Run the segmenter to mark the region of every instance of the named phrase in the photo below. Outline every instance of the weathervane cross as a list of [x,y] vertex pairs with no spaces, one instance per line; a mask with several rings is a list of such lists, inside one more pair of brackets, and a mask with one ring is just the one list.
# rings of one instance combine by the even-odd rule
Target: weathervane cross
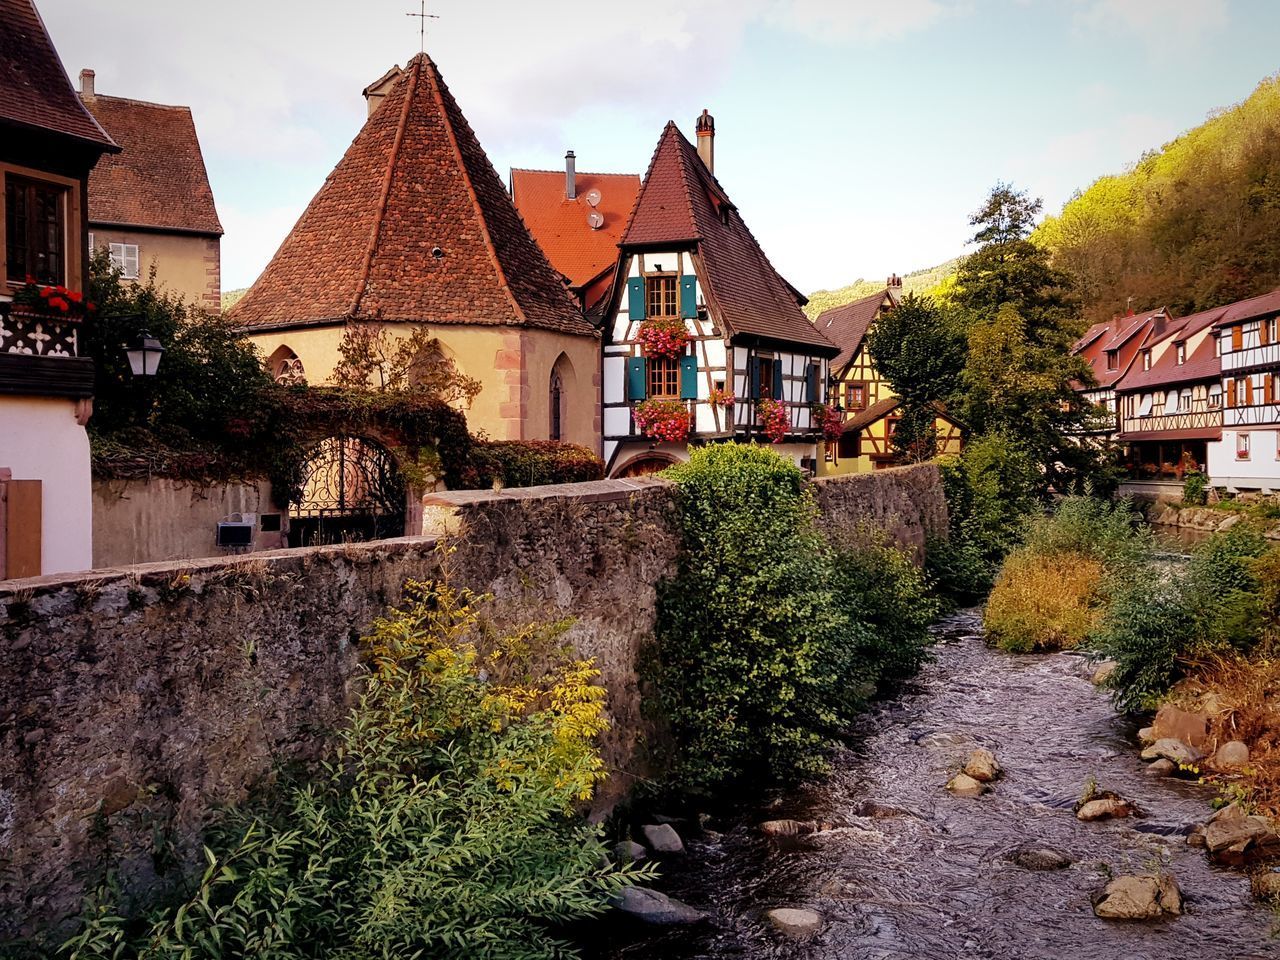
[[407,16],[420,18],[420,52],[425,52],[425,19],[439,19],[438,15],[426,14],[425,7],[426,0],[420,0],[420,12],[416,13],[406,13]]

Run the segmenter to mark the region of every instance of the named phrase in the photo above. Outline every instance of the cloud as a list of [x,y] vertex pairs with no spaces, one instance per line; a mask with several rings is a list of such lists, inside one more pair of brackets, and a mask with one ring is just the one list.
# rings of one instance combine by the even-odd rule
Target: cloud
[[1184,48],[1203,41],[1205,34],[1219,30],[1227,25],[1229,17],[1227,0],[1078,0],[1079,6],[1074,18],[1077,28],[1088,33],[1121,33],[1139,41],[1152,53],[1169,47]]
[[927,28],[944,19],[967,10],[967,5],[950,0],[897,0],[893,4],[880,0],[778,0],[771,4],[767,15],[769,23],[801,33],[813,39],[829,42],[843,42],[851,40],[870,42],[897,38]]

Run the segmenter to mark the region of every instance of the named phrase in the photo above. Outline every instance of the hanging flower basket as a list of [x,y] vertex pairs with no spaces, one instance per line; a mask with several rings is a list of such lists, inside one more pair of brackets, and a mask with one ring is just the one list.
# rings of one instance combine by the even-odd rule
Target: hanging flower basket
[[688,332],[683,319],[670,317],[649,319],[642,322],[638,331],[637,338],[647,357],[677,357],[683,354],[689,339]]
[[671,442],[678,442],[686,439],[690,431],[691,421],[688,409],[682,401],[665,399],[649,399],[637,405],[632,413],[637,427],[644,435],[654,439]]
[[839,440],[843,433],[844,423],[842,415],[830,404],[817,404],[812,408],[813,422],[821,431],[823,440],[827,442],[834,442]]
[[732,392],[724,388],[712,388],[709,394],[708,401],[712,406],[731,407],[735,404],[736,399]]
[[13,303],[23,308],[26,312],[44,316],[73,320],[82,319],[96,309],[94,303],[86,299],[82,293],[60,285],[40,285],[33,276],[28,276],[24,285],[14,292]]
[[767,398],[757,401],[757,413],[764,433],[773,444],[781,443],[790,429],[791,425],[786,408],[781,402]]

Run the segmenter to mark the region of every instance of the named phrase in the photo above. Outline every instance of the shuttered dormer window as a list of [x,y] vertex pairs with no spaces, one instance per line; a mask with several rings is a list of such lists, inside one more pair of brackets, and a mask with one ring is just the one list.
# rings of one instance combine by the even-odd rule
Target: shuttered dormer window
[[1142,352],[1142,356],[1143,370],[1146,371],[1151,369],[1152,359],[1151,349],[1144,349]]
[[1181,342],[1176,345],[1176,362],[1179,366],[1185,364],[1186,358],[1186,344]]
[[1112,371],[1118,369],[1118,352],[1115,350],[1107,350],[1105,353],[1107,370]]

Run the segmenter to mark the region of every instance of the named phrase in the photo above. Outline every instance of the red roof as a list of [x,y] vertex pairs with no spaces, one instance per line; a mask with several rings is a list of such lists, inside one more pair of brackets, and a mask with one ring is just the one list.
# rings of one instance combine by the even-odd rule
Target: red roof
[[1217,326],[1222,327],[1230,326],[1280,311],[1280,289],[1265,294],[1237,302],[1226,306],[1224,315],[1217,322]]
[[0,0],[0,122],[61,134],[90,144],[101,150],[114,150],[116,145],[78,99],[37,10],[31,0]]
[[805,299],[777,273],[728,196],[673,121],[668,123],[660,138],[621,243],[624,249],[693,245],[700,265],[699,275],[713,318],[719,321],[730,337],[745,336],[776,342],[805,345],[821,354],[834,355],[839,349],[813,326],[800,308]]
[[190,108],[183,106],[171,106],[99,95],[82,98],[87,107],[123,150],[117,155],[102,159],[91,172],[89,183],[89,221],[93,223],[159,228],[217,235],[222,232]]
[[[1169,317],[1167,309],[1162,307],[1132,316],[1120,317],[1108,322],[1096,324],[1073,346],[1072,352],[1083,357],[1090,364],[1097,382],[1096,386],[1087,388],[1077,385],[1077,389],[1092,389],[1111,387],[1128,372],[1139,349],[1148,339],[1159,316]],[[1106,354],[1111,351],[1116,351],[1116,366],[1108,370]]]
[[244,326],[290,327],[351,319],[456,324],[529,326],[594,337],[596,332],[581,315],[567,289],[526,228],[501,181],[429,56],[414,56],[348,149],[254,285],[229,314]]
[[1193,352],[1185,358],[1185,362],[1178,365],[1176,344],[1185,341],[1216,323],[1222,316],[1225,309],[1220,307],[1175,320],[1165,332],[1148,344],[1149,349],[1168,340],[1168,345],[1153,362],[1150,369],[1143,370],[1140,364],[1136,364],[1115,384],[1117,392],[1128,392],[1143,388],[1172,386],[1176,384],[1220,378],[1220,359],[1216,354],[1214,336],[1206,336]]
[[840,352],[832,362],[833,370],[840,370],[852,360],[857,353],[867,332],[884,307],[889,294],[887,289],[850,303],[823,311],[815,322],[816,328],[840,348]]
[[[619,241],[640,190],[641,180],[638,174],[576,173],[576,199],[566,198],[566,176],[564,171],[513,169],[511,173],[512,198],[517,209],[554,268],[567,277],[574,288],[583,288],[617,263]],[[603,225],[594,229],[588,222],[588,217],[593,211],[603,217]],[[599,192],[600,200],[594,207],[587,200],[592,190]]]

